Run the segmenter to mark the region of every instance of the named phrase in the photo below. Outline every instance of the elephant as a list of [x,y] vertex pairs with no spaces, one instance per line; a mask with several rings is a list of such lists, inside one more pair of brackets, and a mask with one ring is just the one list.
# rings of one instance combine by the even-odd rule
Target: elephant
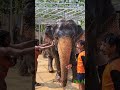
[[[54,56],[53,51],[54,53],[54,47],[53,47],[43,50],[44,54],[45,52],[48,59],[48,69],[49,73],[53,73],[54,72],[53,67],[53,60]],[[44,43],[46,43],[51,44],[53,40],[53,36],[51,30],[51,26],[50,25],[46,26],[46,27],[44,39]]]
[[[83,29],[72,20],[66,20],[62,19],[58,21],[57,24],[56,24],[52,26],[51,25],[51,29],[48,29],[44,32],[46,33],[50,33],[51,35],[52,37],[53,35],[53,40],[55,41],[55,45],[53,49],[53,54],[55,59],[56,69],[57,67],[56,79],[61,82],[61,86],[64,87],[66,86],[67,82],[68,69],[66,67],[67,65],[71,63],[71,64],[76,63],[75,52],[75,43],[79,37],[83,34]],[[72,69],[73,74],[73,78],[72,81],[76,79],[76,66],[73,66]]]

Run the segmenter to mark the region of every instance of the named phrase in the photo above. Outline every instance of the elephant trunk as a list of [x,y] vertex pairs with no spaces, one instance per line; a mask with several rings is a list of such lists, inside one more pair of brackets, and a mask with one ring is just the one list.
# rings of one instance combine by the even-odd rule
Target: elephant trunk
[[70,61],[70,57],[72,49],[72,39],[69,37],[64,37],[66,36],[59,38],[58,43],[58,51],[60,60],[61,74],[61,81],[62,87],[65,87],[67,83],[67,81],[68,71],[66,67],[69,63]]

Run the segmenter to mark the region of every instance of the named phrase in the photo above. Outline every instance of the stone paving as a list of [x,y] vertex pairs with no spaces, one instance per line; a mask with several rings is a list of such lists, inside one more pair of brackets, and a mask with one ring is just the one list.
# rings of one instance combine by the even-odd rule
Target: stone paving
[[[36,78],[37,82],[42,83],[42,86],[39,86],[35,87],[35,90],[63,90],[63,88],[61,88],[59,83],[53,82],[53,80],[55,77],[55,73],[49,73],[47,67],[47,62],[48,64],[47,58],[43,58],[42,55],[39,55],[38,60],[38,65],[37,76]],[[8,75],[6,79],[7,84],[8,88],[8,90],[32,90],[32,79],[29,75],[29,77],[25,77],[24,75],[24,77],[19,75],[18,72],[18,67],[16,66],[12,68],[11,68],[8,73]],[[71,70],[69,70],[68,82],[67,86],[65,90],[78,90],[77,88],[77,84],[71,83]],[[56,70],[55,68],[54,66],[54,70]]]

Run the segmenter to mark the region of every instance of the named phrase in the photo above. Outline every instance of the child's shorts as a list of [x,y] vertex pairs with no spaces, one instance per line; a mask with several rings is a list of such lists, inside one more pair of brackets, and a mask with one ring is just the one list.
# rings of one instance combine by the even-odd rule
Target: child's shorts
[[85,83],[85,73],[77,73],[77,82],[80,83]]

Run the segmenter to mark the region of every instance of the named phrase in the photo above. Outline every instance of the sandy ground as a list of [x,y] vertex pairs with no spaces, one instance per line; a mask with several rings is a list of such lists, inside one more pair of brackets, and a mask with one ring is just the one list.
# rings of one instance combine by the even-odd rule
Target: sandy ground
[[[43,58],[41,54],[38,59],[38,65],[37,76],[36,78],[37,82],[42,83],[42,86],[39,86],[35,87],[35,90],[63,90],[63,88],[61,88],[59,83],[53,82],[53,80],[55,77],[55,73],[50,73],[48,72],[47,63],[48,63],[47,58]],[[10,69],[7,77],[6,80],[8,86],[8,90],[32,90],[32,78],[30,77],[24,77],[19,75],[18,72],[17,66],[14,67]],[[68,82],[67,86],[65,90],[78,90],[77,88],[77,84],[71,83],[71,70],[69,70]],[[54,65],[54,70],[56,70],[55,67]]]
[[[42,86],[38,87],[36,87],[36,90],[63,90],[60,86],[60,84],[55,82],[53,82],[54,77],[55,79],[55,74],[57,73],[48,73],[48,68],[47,63],[48,63],[47,59],[44,58],[40,55],[38,59],[38,63],[37,78],[36,77],[37,82],[43,83],[42,84]],[[67,90],[79,90],[75,87],[77,87],[77,85],[73,83],[71,83],[70,79],[71,81],[71,70],[69,70],[68,83],[66,89]],[[54,70],[56,70],[55,67],[56,66],[54,66]],[[54,65],[54,63],[52,64]]]

